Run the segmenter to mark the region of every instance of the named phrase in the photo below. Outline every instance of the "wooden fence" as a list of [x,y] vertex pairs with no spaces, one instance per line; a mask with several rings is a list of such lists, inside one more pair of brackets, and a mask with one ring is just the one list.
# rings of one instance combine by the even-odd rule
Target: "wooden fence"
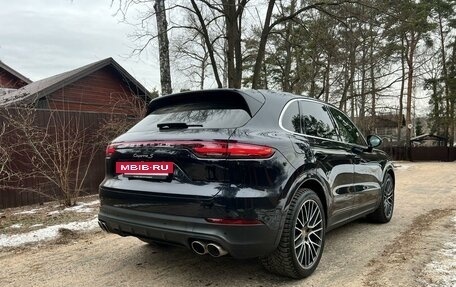
[[[127,115],[115,114],[108,114],[88,112],[55,111],[43,110],[34,110],[34,115],[33,126],[48,128],[50,123],[50,117],[63,118],[69,121],[73,120],[87,131],[90,136],[86,141],[86,144],[97,145],[97,150],[89,167],[88,174],[84,182],[81,195],[94,194],[98,192],[98,187],[104,177],[105,170],[104,149],[107,143],[100,134],[107,132],[102,128],[106,125],[120,119],[127,120]],[[0,189],[0,209],[40,203],[56,199],[60,197],[56,192],[51,183],[41,178],[28,177],[20,180],[20,189],[16,186],[18,179],[4,183],[4,187]],[[18,170],[23,172],[30,168],[20,154],[15,154],[11,161]],[[3,145],[12,144],[20,138],[14,132],[14,127],[8,126],[6,128],[7,132],[13,130],[2,141]],[[8,110],[9,115],[6,117],[4,113],[0,111],[0,127],[7,123],[6,118],[22,111],[20,110]],[[81,166],[88,166],[89,159],[83,157]],[[40,192],[34,191],[34,188],[40,186]]]
[[386,152],[391,156],[393,160],[423,161],[437,161],[450,162],[456,160],[456,147],[385,147],[381,149]]

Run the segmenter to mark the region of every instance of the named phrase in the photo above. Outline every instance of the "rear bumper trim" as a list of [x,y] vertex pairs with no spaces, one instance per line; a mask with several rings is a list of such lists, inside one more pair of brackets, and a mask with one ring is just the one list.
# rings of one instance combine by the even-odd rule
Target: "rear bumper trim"
[[152,213],[126,209],[117,207],[102,205],[98,216],[99,220],[103,222],[108,231],[114,233],[124,236],[132,236],[145,238],[184,246],[190,249],[190,242],[194,240],[200,240],[217,243],[229,252],[230,255],[236,258],[250,258],[264,256],[275,250],[275,241],[277,234],[277,230],[273,230],[265,225],[230,225],[209,223],[205,219]]

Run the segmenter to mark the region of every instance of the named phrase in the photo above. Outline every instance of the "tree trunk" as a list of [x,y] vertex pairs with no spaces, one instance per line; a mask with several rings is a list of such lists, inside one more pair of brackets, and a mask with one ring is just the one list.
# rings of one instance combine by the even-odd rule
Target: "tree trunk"
[[[349,90],[350,87],[353,83],[356,65],[356,44],[352,42],[350,46],[350,51],[349,60],[347,64],[346,65],[346,81],[343,90],[339,107],[342,111],[343,108],[344,112],[346,112],[347,101],[347,97]],[[355,37],[352,37],[352,41],[353,39]]]
[[235,79],[235,43],[233,39],[236,37],[236,29],[237,23],[236,19],[233,19],[235,12],[235,0],[225,0],[223,2],[225,17],[226,32],[227,46],[227,52],[226,50],[227,55],[228,77],[228,87],[232,88],[234,87]]
[[366,134],[367,132],[367,127],[365,122],[366,102],[366,94],[365,96],[366,90],[366,60],[367,48],[365,44],[363,43],[362,55],[361,64],[361,81],[360,100],[359,117],[357,125],[361,127],[363,133]]
[[263,81],[264,83],[264,87],[267,91],[268,87],[268,78],[267,78],[268,76],[267,65],[263,65],[263,73],[264,77]]
[[406,118],[406,145],[410,147],[411,133],[412,121],[411,117],[412,105],[413,80],[414,70],[414,59],[415,49],[419,38],[420,37],[413,32],[411,34],[411,38],[408,42],[409,51],[407,58],[408,71],[407,88],[407,95]]
[[227,41],[228,40],[224,39],[224,43],[223,54],[224,58],[223,59],[223,76],[222,74],[223,86],[224,88],[228,87],[228,61],[227,50],[228,48]]
[[154,8],[156,13],[156,17],[158,37],[159,51],[160,73],[160,79],[161,83],[162,95],[172,94],[171,79],[170,67],[169,56],[169,44],[167,32],[168,28],[167,27],[166,13],[164,0],[155,0]]
[[236,36],[234,40],[235,42],[235,80],[234,84],[235,88],[241,88],[242,84],[243,63],[242,48],[242,26],[243,12],[246,4],[246,0],[240,0],[238,7],[235,11],[235,17],[237,17]]
[[373,31],[372,22],[370,25],[370,50],[369,55],[370,65],[370,69],[371,91],[371,128],[370,132],[372,133],[376,133],[375,128],[376,130],[376,92],[375,71],[375,67],[374,62],[375,64],[374,55],[374,38],[372,32]]
[[376,126],[376,88],[375,77],[373,60],[370,64],[370,70],[371,90],[371,132],[374,132],[374,130]]
[[324,100],[325,102],[329,102],[329,97],[330,91],[329,87],[330,83],[330,77],[331,61],[331,57],[328,52],[327,59],[326,68],[325,79],[325,83],[324,90],[325,96]]
[[405,46],[404,45],[404,36],[402,36],[401,43],[402,43],[401,54],[401,60],[402,76],[400,92],[399,97],[399,108],[398,115],[397,136],[397,141],[399,145],[401,141],[402,131],[403,106],[403,102],[405,83],[406,78],[405,65],[405,60],[407,51],[404,51]]
[[[282,90],[287,92],[291,92],[292,87],[291,86],[290,76],[291,72],[292,58],[292,48],[291,37],[293,33],[293,29],[294,23],[290,21],[286,23],[285,44],[285,65],[283,75],[282,86]],[[290,13],[294,13],[295,11],[296,4],[296,0],[292,0],[290,6]]]
[[214,48],[210,39],[209,34],[207,30],[206,24],[204,19],[199,8],[196,3],[195,0],[191,0],[191,4],[201,26],[201,33],[207,48],[207,52],[208,52],[211,65],[213,69],[215,79],[217,83],[218,88],[222,88],[223,86],[219,76],[217,63],[214,54]]
[[[406,145],[410,147],[411,133],[411,128],[412,124],[411,117],[411,109],[412,95],[413,75],[413,71],[414,69],[412,65],[410,68],[410,64],[408,69],[407,90],[407,94],[406,115]],[[413,66],[413,58],[409,59]]]
[[200,66],[201,71],[200,88],[201,90],[204,89],[204,84],[206,75],[205,72],[207,59],[207,55],[206,54],[203,58],[203,60],[201,62],[201,68]]
[[240,88],[242,80],[242,62],[241,39],[241,34],[240,27],[243,8],[240,3],[237,10],[236,0],[222,0],[225,19],[226,30],[227,48],[228,81],[228,87],[235,88]]
[[269,2],[260,39],[259,47],[255,63],[254,68],[252,79],[252,89],[256,89],[260,88],[260,84],[261,70],[265,53],[266,44],[267,40],[270,30],[270,23],[275,3],[275,0],[269,0]]

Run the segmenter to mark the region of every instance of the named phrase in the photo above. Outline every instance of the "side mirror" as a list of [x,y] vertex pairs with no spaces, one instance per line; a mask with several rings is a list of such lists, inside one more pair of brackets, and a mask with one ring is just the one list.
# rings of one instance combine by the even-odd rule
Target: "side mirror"
[[375,135],[369,135],[367,138],[368,144],[370,148],[374,148],[380,146],[382,144],[382,140],[379,136]]

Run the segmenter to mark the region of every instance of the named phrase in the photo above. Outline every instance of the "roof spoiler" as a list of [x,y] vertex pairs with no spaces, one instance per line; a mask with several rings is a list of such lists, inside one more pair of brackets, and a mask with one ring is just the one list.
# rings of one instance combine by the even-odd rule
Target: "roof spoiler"
[[176,104],[182,104],[203,101],[223,103],[231,105],[237,101],[242,101],[246,107],[246,109],[252,118],[256,114],[265,102],[265,97],[260,92],[253,90],[220,89],[214,89],[210,90],[202,90],[179,93],[169,95],[156,98],[149,103],[146,115],[162,107],[175,105]]

